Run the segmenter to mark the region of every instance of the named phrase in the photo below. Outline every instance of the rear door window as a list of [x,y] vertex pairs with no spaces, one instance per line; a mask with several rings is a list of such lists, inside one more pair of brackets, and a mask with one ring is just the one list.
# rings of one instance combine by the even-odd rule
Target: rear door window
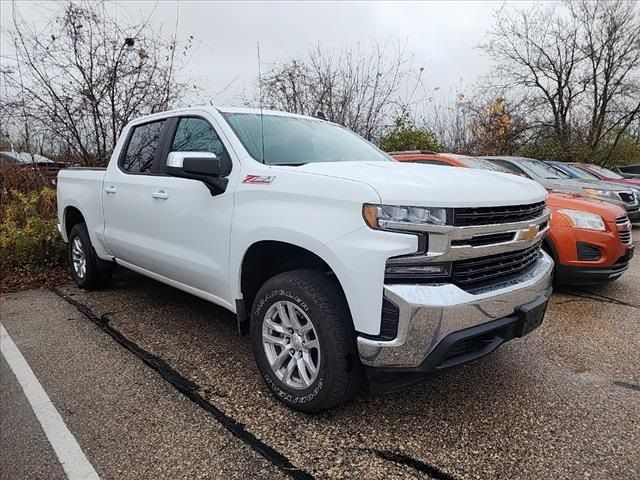
[[125,154],[122,159],[121,163],[121,167],[126,173],[140,174],[151,173],[153,165],[158,149],[165,120],[134,126],[133,128]]

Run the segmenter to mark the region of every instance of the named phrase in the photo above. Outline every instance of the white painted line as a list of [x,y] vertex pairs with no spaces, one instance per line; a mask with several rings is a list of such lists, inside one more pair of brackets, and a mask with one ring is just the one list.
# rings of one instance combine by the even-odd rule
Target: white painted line
[[0,350],[21,386],[31,406],[62,466],[69,480],[99,480],[99,476],[86,457],[77,441],[68,429],[62,418],[49,398],[21,353],[1,323],[0,326]]

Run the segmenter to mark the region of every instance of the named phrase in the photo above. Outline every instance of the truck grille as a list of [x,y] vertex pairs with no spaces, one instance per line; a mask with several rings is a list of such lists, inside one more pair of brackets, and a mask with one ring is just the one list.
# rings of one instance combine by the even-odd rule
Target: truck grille
[[532,265],[539,257],[540,253],[541,243],[521,251],[503,253],[489,256],[460,261],[453,262],[452,269],[452,281],[466,290],[471,290],[490,285],[514,275]]
[[470,226],[511,223],[533,219],[541,216],[545,208],[545,201],[532,204],[496,207],[458,208],[453,209],[453,226]]
[[515,232],[500,232],[500,233],[481,235],[475,236],[470,239],[454,240],[450,241],[452,246],[465,246],[463,245],[478,246],[488,245],[512,241],[515,236]]

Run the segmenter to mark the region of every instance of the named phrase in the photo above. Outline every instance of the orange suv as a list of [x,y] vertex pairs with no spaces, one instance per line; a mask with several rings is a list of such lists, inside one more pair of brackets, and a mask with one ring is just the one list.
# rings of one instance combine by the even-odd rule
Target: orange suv
[[[550,229],[543,246],[556,262],[556,282],[560,284],[582,285],[599,284],[619,278],[627,268],[634,251],[631,236],[631,224],[623,208],[609,203],[571,193],[550,191],[547,201],[547,207],[551,210]],[[479,158],[454,154],[442,154],[424,151],[391,152],[395,160],[435,165],[484,169],[513,174],[488,161]]]

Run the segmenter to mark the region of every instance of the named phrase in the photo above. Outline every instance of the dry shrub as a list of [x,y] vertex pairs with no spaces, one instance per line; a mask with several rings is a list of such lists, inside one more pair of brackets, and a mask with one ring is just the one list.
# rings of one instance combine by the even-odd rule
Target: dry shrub
[[50,181],[36,169],[3,165],[0,169],[0,269],[3,273],[9,272],[32,271],[59,266],[66,261],[65,248],[57,230],[57,222],[56,189],[50,185]]

